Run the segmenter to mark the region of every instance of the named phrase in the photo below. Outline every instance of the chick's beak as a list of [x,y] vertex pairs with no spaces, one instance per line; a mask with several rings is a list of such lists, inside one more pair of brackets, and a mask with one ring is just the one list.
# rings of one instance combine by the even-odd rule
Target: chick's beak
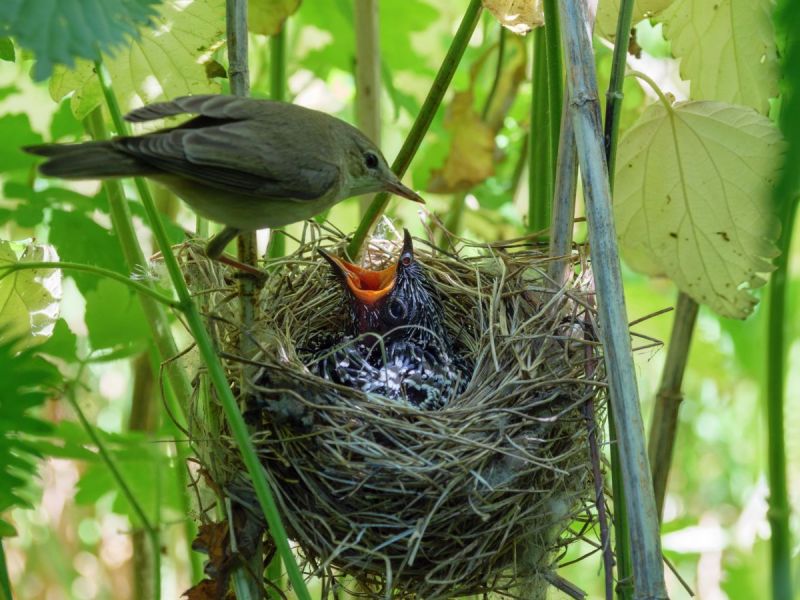
[[355,298],[365,304],[373,304],[385,296],[394,288],[397,265],[392,265],[384,270],[369,270],[340,259],[320,249],[319,251],[331,265],[339,277],[343,278],[348,288]]
[[385,185],[385,189],[391,193],[405,198],[425,205],[425,201],[422,197],[412,190],[404,185],[399,179],[393,179],[395,180],[386,181]]

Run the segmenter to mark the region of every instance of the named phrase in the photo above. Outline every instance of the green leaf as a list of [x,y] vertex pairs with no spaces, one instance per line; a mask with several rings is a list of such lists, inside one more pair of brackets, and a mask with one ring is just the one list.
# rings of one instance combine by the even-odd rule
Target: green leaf
[[15,49],[12,40],[8,37],[0,37],[0,60],[2,60],[10,62],[14,62],[16,57],[15,53]]
[[[0,341],[17,338],[26,346],[44,341],[52,333],[55,321],[58,317],[61,294],[61,272],[55,269],[28,269],[15,272],[0,279]],[[19,259],[8,241],[0,241],[0,275],[3,266],[27,262],[55,261],[59,258],[51,246],[45,245],[27,244]]]
[[99,56],[98,52],[111,53],[128,38],[137,34],[137,28],[150,23],[159,0],[4,0],[0,5],[0,34],[13,36],[19,45],[34,52],[38,60],[33,71],[34,79],[41,80],[49,76],[55,63],[73,66],[76,57],[95,61]]
[[64,100],[59,106],[58,110],[53,114],[53,118],[51,122],[50,129],[51,141],[57,141],[66,138],[76,139],[80,138],[85,134],[85,130],[82,124],[74,115],[71,109],[70,102]]
[[14,142],[0,144],[0,173],[8,172],[29,168],[38,160],[33,156],[25,153],[21,150],[22,146],[42,143],[42,137],[32,130],[28,116],[24,114],[16,114],[12,115],[5,115],[0,121],[0,139]]
[[300,0],[248,0],[248,28],[250,32],[268,36],[272,36],[281,31],[284,23],[287,18],[296,12],[300,4]]
[[[128,270],[117,239],[113,232],[101,226],[91,219],[88,215],[73,211],[54,210],[51,217],[49,241],[55,246],[62,261],[89,264],[128,274]],[[67,274],[74,279],[80,291],[84,294],[95,289],[100,280],[96,275],[74,271]]]
[[148,339],[149,331],[138,298],[119,282],[104,280],[100,280],[96,288],[86,294],[86,312],[85,319],[91,345],[94,350],[109,349],[121,350],[127,356],[143,349]]
[[[53,365],[33,355],[33,350],[16,351],[17,340],[0,341],[0,372],[3,378],[3,390],[0,396],[0,459],[0,513],[14,506],[24,506],[29,503],[21,497],[18,492],[32,482],[36,475],[36,465],[37,451],[24,439],[28,436],[50,431],[50,425],[28,415],[29,411],[43,404],[49,395],[47,388],[56,384],[59,379],[58,371]],[[7,527],[0,526],[0,535],[7,535]]]
[[[104,61],[110,73],[115,93],[122,109],[126,110],[156,101],[191,94],[218,93],[221,86],[208,78],[204,65],[214,51],[222,42],[225,30],[225,0],[169,0],[162,5],[153,20],[154,27],[142,30],[139,38]],[[79,61],[73,70],[57,70],[50,84],[50,94],[57,102],[74,90],[76,95],[71,101],[71,107],[76,117],[82,119],[102,102],[102,95],[92,62]]]
[[[596,20],[595,33],[600,36],[610,40],[614,41],[616,34],[616,29],[620,6],[620,0],[601,0],[598,4]],[[635,24],[644,19],[658,14],[670,5],[673,0],[637,0],[634,4],[632,23]]]
[[772,0],[719,0],[712,2],[698,2],[691,0],[676,0],[658,19],[664,23],[664,36],[671,41],[674,55],[681,59],[680,76],[691,81],[691,99],[711,100],[751,106],[763,114],[767,114],[769,107],[768,100],[778,94],[778,64],[772,16],[774,6]]
[[77,337],[69,328],[66,322],[62,319],[58,319],[55,323],[53,331],[49,338],[35,349],[41,354],[56,357],[71,362],[77,360]]
[[652,104],[620,142],[615,179],[615,213],[618,235],[628,263],[636,270],[649,275],[666,275],[697,302],[706,304],[722,316],[745,318],[757,302],[750,290],[766,283],[763,275],[774,269],[770,259],[775,257],[778,228],[770,198],[784,146],[780,133],[769,120],[751,109],[712,102],[688,102],[666,107],[661,103]]

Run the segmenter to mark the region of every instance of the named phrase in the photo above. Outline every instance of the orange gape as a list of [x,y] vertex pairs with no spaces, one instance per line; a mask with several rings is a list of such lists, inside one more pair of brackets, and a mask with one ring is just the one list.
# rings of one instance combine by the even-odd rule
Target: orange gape
[[367,304],[373,304],[388,294],[394,288],[397,265],[394,264],[387,268],[379,271],[372,271],[331,256],[332,259],[338,263],[347,277],[347,285],[355,297]]

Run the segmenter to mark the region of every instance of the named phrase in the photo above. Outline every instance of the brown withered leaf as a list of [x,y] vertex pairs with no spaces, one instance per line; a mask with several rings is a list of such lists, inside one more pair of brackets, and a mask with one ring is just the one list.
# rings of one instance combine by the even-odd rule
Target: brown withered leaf
[[248,0],[248,28],[250,32],[270,36],[280,32],[286,19],[293,14],[298,9],[301,0]]
[[228,561],[229,556],[228,541],[228,535],[229,531],[227,522],[220,522],[216,523],[206,523],[199,526],[198,533],[192,544],[192,549],[197,552],[207,554],[212,568],[212,572],[217,573],[221,572]]
[[435,193],[450,193],[469,190],[475,185],[494,174],[494,131],[482,121],[474,106],[472,89],[455,94],[445,119],[445,128],[452,132],[450,151],[443,167],[432,172],[427,191]]
[[527,34],[531,29],[544,25],[544,15],[541,0],[482,0],[484,7],[505,27],[514,33],[522,35]]

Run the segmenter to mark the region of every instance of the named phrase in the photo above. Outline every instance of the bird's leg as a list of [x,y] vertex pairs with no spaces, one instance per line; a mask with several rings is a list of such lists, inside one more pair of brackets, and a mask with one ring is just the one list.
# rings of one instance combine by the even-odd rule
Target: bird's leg
[[241,230],[230,227],[226,227],[209,240],[206,246],[205,252],[207,257],[213,259],[219,259],[228,243],[241,233]]

